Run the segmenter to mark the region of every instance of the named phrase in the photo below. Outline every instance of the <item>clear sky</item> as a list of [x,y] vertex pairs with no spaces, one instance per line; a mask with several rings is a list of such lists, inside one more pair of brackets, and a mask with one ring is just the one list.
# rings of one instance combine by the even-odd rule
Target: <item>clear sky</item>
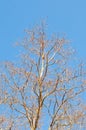
[[39,24],[41,20],[45,19],[48,25],[48,28],[52,33],[57,32],[62,33],[66,33],[67,37],[72,41],[73,47],[77,50],[78,56],[79,57],[85,60],[86,54],[86,0],[1,0],[0,3],[0,61],[5,60],[14,59],[14,58],[16,54],[16,49],[12,47],[13,44],[20,39],[23,38],[24,33],[24,29],[28,28],[38,23]]

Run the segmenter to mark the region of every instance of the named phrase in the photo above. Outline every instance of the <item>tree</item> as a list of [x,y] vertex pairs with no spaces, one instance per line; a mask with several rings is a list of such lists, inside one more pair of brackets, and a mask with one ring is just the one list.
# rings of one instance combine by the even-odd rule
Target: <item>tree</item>
[[0,113],[0,121],[1,129],[16,130],[22,129],[23,130],[35,130],[42,129],[46,125],[45,129],[52,130],[76,130],[76,128],[82,130],[85,126],[86,112],[85,114],[86,107],[84,104],[82,95],[86,89],[85,71],[83,66],[84,65],[80,64],[75,67],[75,61],[72,62],[73,50],[69,48],[70,42],[63,37],[52,36],[50,40],[46,33],[44,24],[36,27],[31,30],[26,30],[26,36],[22,42],[15,44],[18,46],[20,46],[22,51],[18,63],[8,61],[1,64],[0,79],[0,104],[3,109],[2,113]]

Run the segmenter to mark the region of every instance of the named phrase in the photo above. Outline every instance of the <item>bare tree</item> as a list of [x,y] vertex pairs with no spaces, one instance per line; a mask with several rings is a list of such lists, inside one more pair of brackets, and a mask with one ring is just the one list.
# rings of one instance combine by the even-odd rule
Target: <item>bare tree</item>
[[[43,24],[40,26],[36,27],[31,30],[26,30],[26,36],[22,42],[15,44],[21,47],[21,53],[18,64],[11,62],[6,62],[1,66],[0,77],[0,102],[1,108],[3,105],[3,110],[1,114],[0,124],[2,129],[15,130],[19,129],[30,130],[46,129],[51,130],[73,130],[77,128],[80,130],[85,126],[86,113],[85,112],[86,108],[84,104],[82,95],[86,88],[85,72],[82,64],[80,64],[75,67],[75,61],[72,62],[72,57],[74,56],[73,51],[70,47],[70,42],[64,38],[66,37],[58,37],[54,35],[50,38],[46,34],[45,28]],[[6,117],[4,118],[3,113],[4,112]]]

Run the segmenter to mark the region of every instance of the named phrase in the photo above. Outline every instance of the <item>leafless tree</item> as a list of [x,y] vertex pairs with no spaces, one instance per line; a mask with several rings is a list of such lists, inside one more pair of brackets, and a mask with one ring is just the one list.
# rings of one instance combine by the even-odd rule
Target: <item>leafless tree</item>
[[40,129],[40,130],[44,129],[53,130],[76,130],[77,127],[80,130],[82,130],[85,126],[86,112],[86,107],[84,104],[82,93],[83,94],[86,88],[85,71],[82,64],[75,65],[75,59],[71,60],[74,55],[74,51],[70,47],[70,42],[64,37],[58,37],[54,35],[50,38],[46,34],[45,27],[43,23],[41,26],[37,26],[31,30],[26,30],[26,36],[23,41],[15,45],[20,46],[21,50],[20,57],[18,63],[9,62],[5,62],[1,64],[0,77],[0,104],[3,109],[0,113],[1,117],[0,118],[0,124],[1,129],[14,130],[20,130],[18,129],[27,130],[36,130]]

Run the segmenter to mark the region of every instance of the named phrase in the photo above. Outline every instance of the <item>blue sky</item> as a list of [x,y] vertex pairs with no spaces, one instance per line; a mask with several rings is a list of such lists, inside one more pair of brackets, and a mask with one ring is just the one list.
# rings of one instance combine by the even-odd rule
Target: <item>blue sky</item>
[[16,55],[17,51],[14,47],[13,49],[13,44],[23,38],[24,34],[24,29],[29,28],[30,28],[35,24],[39,24],[41,20],[45,19],[47,24],[48,24],[48,28],[51,33],[66,33],[68,40],[69,38],[72,42],[73,47],[77,50],[78,57],[79,57],[85,60],[86,54],[86,0],[1,0],[0,3],[0,61],[8,60],[10,59],[14,59]]

